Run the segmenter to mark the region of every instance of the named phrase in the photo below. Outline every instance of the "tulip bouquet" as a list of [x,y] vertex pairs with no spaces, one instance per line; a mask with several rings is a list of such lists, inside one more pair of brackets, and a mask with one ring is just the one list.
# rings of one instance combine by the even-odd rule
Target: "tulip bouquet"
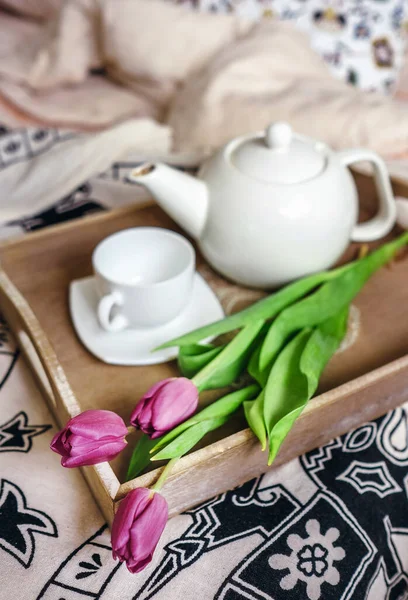
[[[93,465],[114,459],[126,446],[126,437],[134,428],[143,432],[142,440],[155,440],[190,417],[197,410],[198,400],[198,389],[188,378],[181,377],[163,380],[153,386],[138,402],[130,417],[131,426],[127,427],[122,418],[114,412],[107,410],[87,410],[70,419],[64,428],[55,435],[50,446],[53,451],[61,455],[61,465],[68,468]],[[132,490],[120,504],[113,522],[111,533],[113,557],[125,562],[130,572],[135,573],[141,571],[151,560],[168,518],[168,509],[166,500],[158,492],[162,486],[173,463],[171,460],[152,489],[139,488]],[[141,454],[146,454],[147,448],[143,442],[137,446],[142,450]]]
[[[341,343],[346,333],[350,304],[372,274],[392,259],[397,251],[408,243],[408,233],[356,261],[333,270],[312,275],[297,281],[240,312],[168,342],[163,347],[179,347],[178,363],[182,376],[158,382],[137,403],[130,417],[130,425],[143,433],[134,449],[126,478],[133,479],[152,461],[169,460],[152,489],[138,488],[130,492],[120,504],[112,525],[112,545],[114,557],[125,562],[132,574],[141,570],[150,562],[168,517],[167,503],[159,492],[174,463],[198,443],[207,433],[220,427],[242,406],[246,419],[264,449],[268,449],[268,464],[272,463],[285,437],[317,388],[322,371]],[[53,439],[50,448],[62,456],[61,464],[66,467],[90,465],[113,458],[125,448],[128,428],[118,415],[106,410],[89,410],[73,418]],[[218,399],[197,413],[199,393],[215,389],[225,390]],[[209,338],[217,338],[215,343],[202,343]],[[223,340],[222,335],[233,334]]]

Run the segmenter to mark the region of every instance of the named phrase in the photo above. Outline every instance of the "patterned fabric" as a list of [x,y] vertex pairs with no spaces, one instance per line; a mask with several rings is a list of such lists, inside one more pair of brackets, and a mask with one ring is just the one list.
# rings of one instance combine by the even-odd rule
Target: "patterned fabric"
[[204,11],[225,12],[235,12],[245,17],[258,20],[262,18],[276,18],[295,21],[297,27],[309,35],[313,47],[321,55],[335,75],[364,90],[388,92],[396,81],[403,62],[407,12],[407,4],[405,0],[181,0],[181,2]]
[[[5,321],[0,321],[0,598],[6,600],[176,600],[401,600],[408,599],[408,404],[256,479],[211,500],[169,521],[154,560],[144,572],[130,576],[125,567],[112,559],[109,533],[79,471],[61,469],[58,457],[48,449],[56,427]],[[108,197],[117,199],[126,186],[120,182],[135,163],[117,163],[102,176],[85,183],[47,210],[13,223],[25,233],[109,206]],[[13,148],[29,170],[35,152]],[[16,138],[15,133],[4,130],[0,147],[8,147]],[[14,163],[7,161],[0,164],[0,181]],[[62,143],[54,131],[52,145]]]

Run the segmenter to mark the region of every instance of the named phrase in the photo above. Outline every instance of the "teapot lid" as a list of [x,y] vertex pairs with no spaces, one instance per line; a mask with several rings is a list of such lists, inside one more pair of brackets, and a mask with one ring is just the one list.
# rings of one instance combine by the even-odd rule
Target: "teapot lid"
[[325,145],[294,134],[288,123],[278,122],[269,126],[264,135],[245,140],[236,146],[231,155],[231,160],[235,167],[244,174],[267,183],[288,184],[294,184],[311,179],[323,171],[326,160],[324,151]]

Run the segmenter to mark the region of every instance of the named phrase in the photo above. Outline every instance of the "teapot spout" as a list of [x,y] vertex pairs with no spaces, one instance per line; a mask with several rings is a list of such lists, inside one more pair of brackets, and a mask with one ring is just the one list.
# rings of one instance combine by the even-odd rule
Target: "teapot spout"
[[199,238],[203,230],[207,216],[208,204],[208,194],[206,184],[201,180],[161,163],[146,163],[131,172],[128,178],[132,182],[143,185],[150,191],[165,212],[194,238]]

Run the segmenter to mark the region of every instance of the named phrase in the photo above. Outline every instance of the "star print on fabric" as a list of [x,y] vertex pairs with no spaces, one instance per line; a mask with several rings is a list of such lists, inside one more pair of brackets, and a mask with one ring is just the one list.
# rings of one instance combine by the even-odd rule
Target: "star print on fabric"
[[7,480],[3,479],[1,482],[0,493],[0,548],[16,558],[25,568],[29,567],[33,559],[35,550],[35,543],[34,534],[36,533],[54,537],[58,537],[57,527],[53,520],[47,515],[41,511],[27,507],[26,499],[22,491],[18,486]]
[[0,452],[22,452],[26,453],[30,451],[32,447],[32,438],[41,434],[53,427],[50,425],[29,425],[27,415],[23,410],[16,415],[12,419],[0,426]]

